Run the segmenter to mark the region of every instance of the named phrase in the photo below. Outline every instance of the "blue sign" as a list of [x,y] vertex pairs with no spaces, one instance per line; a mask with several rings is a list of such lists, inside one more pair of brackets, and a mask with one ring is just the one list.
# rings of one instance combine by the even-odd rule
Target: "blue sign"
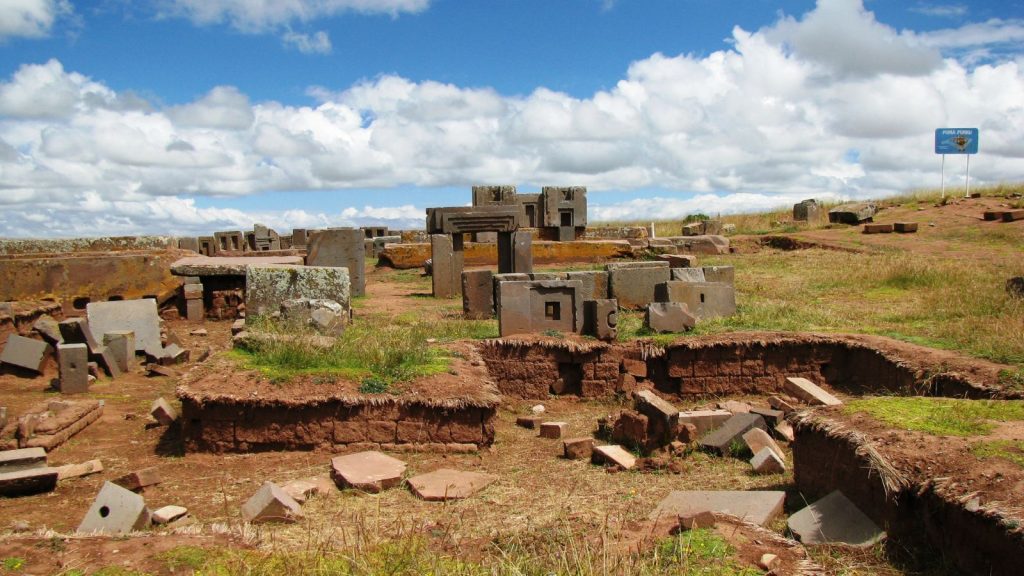
[[978,148],[979,130],[976,128],[941,128],[935,130],[935,154],[978,154]]

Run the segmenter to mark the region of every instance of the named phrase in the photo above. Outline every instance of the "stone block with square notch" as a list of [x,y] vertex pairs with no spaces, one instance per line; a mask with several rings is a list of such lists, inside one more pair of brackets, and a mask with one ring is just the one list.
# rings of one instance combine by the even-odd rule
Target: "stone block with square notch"
[[735,287],[726,283],[668,281],[657,287],[656,301],[661,302],[675,302],[685,304],[689,312],[699,320],[704,320],[724,316],[730,316],[736,313]]
[[577,281],[560,281],[523,281],[503,282],[497,283],[497,308],[499,323],[499,332],[502,337],[515,334],[541,332],[552,330],[564,333],[581,333],[583,326],[583,301],[577,296],[581,284]]
[[105,482],[77,529],[77,533],[88,534],[94,533],[111,534],[124,534],[144,529],[150,524],[151,516],[143,497],[111,482]]
[[542,213],[542,225],[546,227],[577,228],[587,227],[587,188],[582,186],[562,187],[547,186],[542,188],[540,198]]
[[53,349],[50,345],[43,341],[25,337],[15,334],[10,334],[0,356],[0,362],[38,373],[42,373],[45,364]]

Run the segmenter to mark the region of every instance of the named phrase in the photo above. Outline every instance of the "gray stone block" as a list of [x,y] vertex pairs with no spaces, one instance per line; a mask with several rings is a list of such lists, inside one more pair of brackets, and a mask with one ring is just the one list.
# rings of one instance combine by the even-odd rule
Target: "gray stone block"
[[37,319],[33,324],[33,330],[41,336],[50,345],[55,346],[63,341],[60,331],[58,322],[50,316],[44,314]]
[[850,203],[841,205],[829,210],[828,216],[831,223],[842,223],[854,225],[871,220],[877,211],[877,206],[873,203]]
[[347,317],[350,310],[350,280],[348,268],[340,267],[318,266],[255,265],[248,268],[246,274],[246,313],[254,317],[279,312],[281,304],[285,301],[303,299],[312,300],[332,300],[340,305]]
[[837,406],[842,404],[841,400],[826,391],[807,379],[799,377],[787,377],[784,382],[784,389],[791,395],[811,405]]
[[463,253],[461,247],[461,234],[457,239],[451,235],[443,234],[432,234],[430,238],[431,246],[431,261],[432,295],[437,298],[453,298],[461,292],[461,273],[463,269]]
[[767,426],[764,420],[759,414],[741,413],[732,416],[718,428],[701,438],[699,444],[702,449],[725,455],[731,454],[735,445],[746,446],[741,436],[755,427],[767,431]]
[[[348,275],[351,288],[351,296],[356,297],[365,295],[365,259],[364,236],[362,230],[343,228],[341,229],[329,229],[318,232],[309,239],[306,260],[307,266],[320,267],[343,267],[348,269]],[[317,296],[323,298],[327,296]]]
[[497,236],[498,252],[498,273],[532,273],[533,269],[532,242],[532,234],[526,231],[517,231],[508,232],[498,232]]
[[696,323],[696,319],[688,310],[685,304],[670,302],[655,302],[647,305],[644,324],[649,329],[656,332],[682,332],[692,329]]
[[730,316],[736,313],[735,288],[731,285],[722,283],[669,281],[657,288],[656,298],[658,302],[672,302],[685,304],[688,311],[700,321],[723,316]]
[[10,334],[0,356],[0,362],[38,373],[42,372],[46,360],[52,351],[52,347],[43,341],[25,337],[15,334]]
[[242,507],[241,512],[244,521],[255,524],[273,522],[292,523],[302,516],[301,507],[295,500],[276,485],[267,481]]
[[788,520],[788,526],[803,544],[815,544],[838,543],[859,547],[869,547],[881,540],[886,535],[881,529],[846,497],[840,491],[836,490],[805,508],[791,515]]
[[706,281],[703,268],[671,268],[671,281],[692,282],[704,282]]
[[637,262],[608,264],[606,268],[609,273],[609,296],[617,300],[619,307],[626,309],[639,310],[656,301],[655,294],[657,285],[669,281],[671,274],[668,263],[663,261],[653,261],[651,262]]
[[178,418],[178,414],[174,409],[163,397],[159,397],[151,404],[150,415],[161,425],[166,426],[171,424]]
[[[160,323],[156,300],[151,298],[146,299],[114,301],[90,303],[86,306],[90,331],[94,336],[119,331],[132,331],[135,336],[135,351],[143,351],[161,345],[160,332]],[[95,349],[91,343],[89,348],[95,353]]]
[[706,511],[718,514],[727,514],[764,527],[782,513],[786,492],[778,491],[673,491],[659,503],[650,516],[651,520],[689,516]]
[[189,322],[202,322],[205,318],[204,300],[200,298],[201,299],[192,299],[186,301],[186,317]]
[[565,274],[567,280],[576,280],[581,282],[581,296],[584,301],[591,300],[603,300],[609,298],[609,273],[605,271],[572,271]]
[[616,339],[617,335],[618,308],[617,301],[613,299],[584,300],[584,324],[583,333],[597,338],[604,341],[612,341]]
[[820,218],[821,206],[815,199],[807,199],[793,205],[793,221],[815,221]]
[[103,340],[104,344],[111,354],[118,367],[121,372],[127,372],[132,368],[135,358],[135,350],[136,352],[134,332],[125,330],[121,331],[108,332],[103,335]]
[[578,333],[582,331],[583,323],[583,301],[578,297],[579,281],[550,281],[500,282],[497,286],[497,309],[500,335],[504,337],[513,334],[539,332],[554,330],[565,333]]
[[485,319],[494,317],[494,302],[493,273],[489,270],[474,270],[462,272],[463,315],[466,319]]
[[8,473],[37,468],[45,468],[47,464],[47,455],[45,450],[41,447],[19,449],[0,451],[0,473]]
[[150,523],[150,514],[143,497],[111,482],[105,482],[77,529],[77,533],[125,534],[146,528]]
[[713,283],[722,283],[734,285],[735,281],[735,268],[732,266],[706,266],[702,268],[706,282]]
[[88,391],[89,383],[89,371],[88,348],[85,343],[66,343],[58,345],[59,387],[61,393],[66,394],[84,393]]

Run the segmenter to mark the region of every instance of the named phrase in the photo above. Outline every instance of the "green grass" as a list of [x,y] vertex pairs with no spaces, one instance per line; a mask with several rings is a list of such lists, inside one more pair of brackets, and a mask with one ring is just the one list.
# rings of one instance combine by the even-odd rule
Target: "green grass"
[[843,410],[847,413],[865,413],[887,424],[903,429],[919,431],[935,435],[970,437],[988,434],[995,428],[995,422],[1024,421],[1024,401],[1015,400],[1001,401],[968,400],[944,398],[918,397],[874,397],[854,400],[847,403]]
[[169,571],[175,572],[181,569],[195,571],[200,569],[207,564],[214,552],[209,549],[190,545],[183,545],[172,548],[155,556],[159,560],[165,562]]
[[1024,441],[1016,440],[993,440],[995,441],[980,442],[973,445],[971,449],[972,453],[977,457],[982,459],[993,458],[999,458],[1010,461],[1019,467],[1024,468]]
[[18,557],[5,557],[0,562],[0,567],[5,572],[18,572],[25,566],[25,559]]

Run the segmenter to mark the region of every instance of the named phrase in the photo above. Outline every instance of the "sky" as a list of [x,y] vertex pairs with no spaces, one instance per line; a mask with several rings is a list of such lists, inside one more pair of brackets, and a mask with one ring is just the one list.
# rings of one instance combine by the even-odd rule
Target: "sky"
[[[68,237],[153,234],[204,235],[217,230],[250,229],[258,221],[286,234],[292,229],[365,224],[422,229],[426,207],[469,205],[474,184],[513,184],[526,194],[547,186],[587,185],[590,221],[681,218],[691,213],[724,214],[789,206],[807,197],[823,200],[876,198],[941,184],[941,157],[933,153],[937,127],[979,128],[979,153],[970,158],[971,185],[1024,181],[1024,0],[964,2],[953,0],[44,0],[0,0],[0,237]],[[962,186],[967,157],[955,154],[945,160],[946,183]]]

